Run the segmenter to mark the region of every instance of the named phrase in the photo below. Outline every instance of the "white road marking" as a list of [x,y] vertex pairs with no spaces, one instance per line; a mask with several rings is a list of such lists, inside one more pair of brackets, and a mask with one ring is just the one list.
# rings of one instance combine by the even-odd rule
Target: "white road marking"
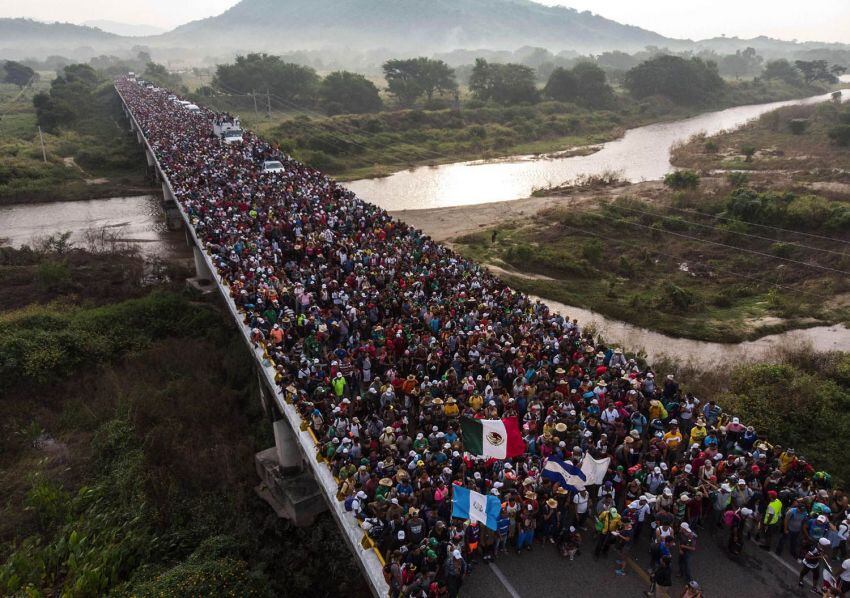
[[794,568],[785,560],[777,555],[771,550],[767,551],[767,552],[773,559],[795,575],[799,575],[799,570]]
[[519,594],[504,574],[495,563],[489,563],[489,566],[494,573],[500,581],[512,598],[521,598]]

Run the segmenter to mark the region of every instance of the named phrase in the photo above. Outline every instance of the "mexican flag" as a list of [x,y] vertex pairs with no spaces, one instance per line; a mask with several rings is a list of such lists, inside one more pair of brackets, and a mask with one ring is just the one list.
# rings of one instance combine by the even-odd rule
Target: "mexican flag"
[[521,436],[518,421],[515,417],[493,420],[485,420],[461,417],[461,427],[464,447],[466,451],[472,454],[499,459],[505,459],[521,455],[525,452],[526,446]]

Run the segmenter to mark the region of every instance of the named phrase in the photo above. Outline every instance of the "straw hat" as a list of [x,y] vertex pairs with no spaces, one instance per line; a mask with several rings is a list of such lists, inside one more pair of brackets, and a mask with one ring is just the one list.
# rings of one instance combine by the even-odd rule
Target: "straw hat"
[[551,498],[547,500],[546,503],[550,508],[556,508],[558,503],[557,502],[554,498]]
[[567,431],[567,427],[565,423],[561,422],[560,422],[555,425],[555,430],[562,433]]
[[535,492],[531,491],[527,491],[524,496],[529,500],[533,500],[537,498],[537,496]]
[[383,486],[390,487],[392,486],[392,480],[389,478],[384,477],[386,478],[382,478],[379,480],[379,484]]

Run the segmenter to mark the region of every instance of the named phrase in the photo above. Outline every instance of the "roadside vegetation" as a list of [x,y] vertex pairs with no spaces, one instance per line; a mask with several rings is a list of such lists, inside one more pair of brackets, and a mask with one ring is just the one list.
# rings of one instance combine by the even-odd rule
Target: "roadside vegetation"
[[[292,529],[255,495],[254,453],[273,444],[271,429],[261,410],[249,355],[222,311],[182,290],[182,283],[143,283],[143,263],[131,253],[95,253],[69,248],[59,239],[38,249],[0,249],[0,278],[30,292],[23,301],[5,297],[0,319],[0,475],[5,494],[0,509],[0,595],[246,596],[363,595],[367,590],[331,516],[323,516],[308,530]],[[66,270],[65,287],[55,286],[57,268]],[[100,288],[91,288],[85,281],[105,279]],[[47,279],[53,290],[40,292]]]
[[828,471],[835,486],[842,487],[850,480],[850,462],[842,443],[850,432],[850,416],[846,410],[850,400],[850,352],[819,352],[806,345],[777,346],[769,355],[770,363],[719,364],[711,368],[699,369],[690,364],[664,359],[653,364],[656,371],[674,373],[677,379],[685,381],[686,391],[691,392],[703,400],[715,399],[726,413],[739,416],[743,422],[754,426],[767,441],[796,449],[798,455],[805,458],[816,471]]

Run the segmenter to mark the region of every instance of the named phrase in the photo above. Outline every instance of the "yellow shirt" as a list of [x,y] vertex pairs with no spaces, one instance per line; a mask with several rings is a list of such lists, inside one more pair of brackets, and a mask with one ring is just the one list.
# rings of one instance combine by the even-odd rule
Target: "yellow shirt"
[[701,445],[703,441],[707,435],[707,431],[705,427],[699,427],[695,426],[690,433],[690,440],[691,444],[696,443]]
[[683,439],[681,433],[677,430],[675,433],[671,432],[666,433],[663,438],[664,442],[667,444],[668,448],[677,448],[681,443]]

